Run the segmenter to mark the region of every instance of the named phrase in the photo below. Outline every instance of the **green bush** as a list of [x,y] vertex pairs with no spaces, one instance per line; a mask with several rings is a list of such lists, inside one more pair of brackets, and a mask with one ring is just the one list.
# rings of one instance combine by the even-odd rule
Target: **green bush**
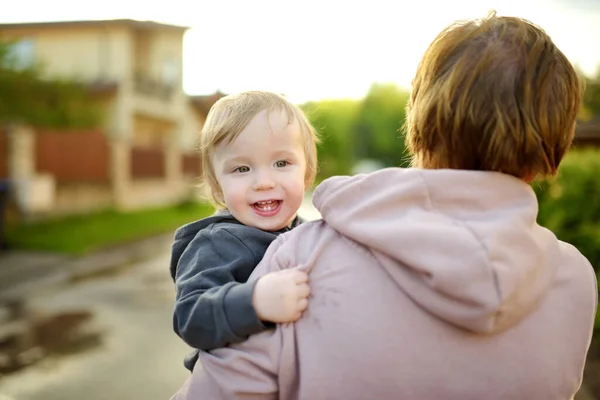
[[72,78],[66,79],[54,77],[50,79],[43,66],[38,64],[26,67],[20,66],[13,53],[13,43],[0,38],[0,124],[22,123],[39,128],[75,129],[96,128],[104,122],[105,110],[101,100],[93,95],[88,86],[82,81]]
[[355,161],[354,142],[351,137],[357,119],[361,104],[358,100],[325,100],[318,102],[310,102],[301,106],[321,137],[321,143],[318,148],[319,180],[335,175],[343,175],[349,173]]
[[351,173],[352,167],[358,162],[365,159],[376,160],[387,166],[408,166],[408,160],[404,143],[404,136],[400,129],[405,119],[405,108],[408,98],[408,91],[394,84],[376,83],[371,86],[365,97],[359,100],[346,99],[338,100],[327,100],[306,103],[301,106],[321,136],[322,141],[318,149],[319,169],[318,181],[333,175],[345,175]]
[[[600,276],[600,150],[587,149],[585,150],[575,150],[569,153],[562,163],[557,176],[551,180],[535,183],[534,187],[539,201],[539,209],[538,222],[553,231],[558,238],[574,245],[586,256],[595,269],[597,276]],[[600,313],[596,319],[596,329],[600,329]]]

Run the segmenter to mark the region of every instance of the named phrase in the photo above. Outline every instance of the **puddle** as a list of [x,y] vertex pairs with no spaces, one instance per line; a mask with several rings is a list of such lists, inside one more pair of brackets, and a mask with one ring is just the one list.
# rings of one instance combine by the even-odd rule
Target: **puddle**
[[73,273],[68,279],[68,283],[73,284],[78,284],[82,282],[93,280],[98,278],[113,277],[119,275],[121,275],[131,269],[135,264],[135,263],[128,261],[116,265],[109,268],[100,268],[87,270],[83,270],[77,273]]
[[23,303],[10,303],[3,306],[7,310],[5,320],[0,322],[0,377],[23,369],[49,357],[59,357],[91,350],[102,345],[102,332],[93,328],[93,314],[87,310],[73,310],[49,314],[29,309]]

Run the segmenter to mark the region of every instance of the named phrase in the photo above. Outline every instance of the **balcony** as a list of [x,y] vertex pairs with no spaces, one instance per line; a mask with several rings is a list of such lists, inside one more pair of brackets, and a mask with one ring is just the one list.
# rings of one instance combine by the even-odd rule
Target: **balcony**
[[136,74],[134,77],[134,89],[137,94],[150,97],[157,98],[163,101],[167,101],[171,100],[176,91],[176,87],[162,82],[142,74]]

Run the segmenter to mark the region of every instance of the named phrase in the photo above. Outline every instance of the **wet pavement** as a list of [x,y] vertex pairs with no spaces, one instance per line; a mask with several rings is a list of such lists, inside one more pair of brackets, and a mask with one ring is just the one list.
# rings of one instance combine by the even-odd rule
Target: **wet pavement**
[[168,254],[141,264],[113,276],[101,277],[64,286],[55,291],[31,299],[30,307],[38,312],[55,313],[90,311],[94,316],[87,326],[90,336],[97,339],[69,354],[60,353],[49,357],[23,370],[4,376],[0,381],[0,399],[5,400],[73,400],[77,399],[96,400],[146,399],[166,400],[173,394],[188,375],[181,362],[189,350],[175,335],[171,327],[171,316],[174,294],[167,268]]

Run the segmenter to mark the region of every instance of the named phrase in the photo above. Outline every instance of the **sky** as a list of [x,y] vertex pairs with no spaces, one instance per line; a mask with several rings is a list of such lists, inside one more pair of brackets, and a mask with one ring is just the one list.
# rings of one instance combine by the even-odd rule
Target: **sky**
[[363,97],[374,82],[392,82],[408,88],[421,55],[438,32],[454,20],[483,17],[492,8],[500,14],[524,17],[543,27],[572,62],[589,74],[595,73],[600,63],[600,46],[592,44],[593,39],[600,37],[600,0],[454,0],[448,3],[437,0],[402,1],[398,0],[211,0],[179,0],[138,2],[119,0],[103,0],[99,2],[75,2],[71,0],[21,0],[17,1],[0,0],[0,23],[17,22],[128,18],[140,20],[151,20],[190,27],[184,38],[184,90],[189,94],[210,94],[217,90],[228,93],[252,89],[272,90],[285,94],[296,102],[326,99]]

